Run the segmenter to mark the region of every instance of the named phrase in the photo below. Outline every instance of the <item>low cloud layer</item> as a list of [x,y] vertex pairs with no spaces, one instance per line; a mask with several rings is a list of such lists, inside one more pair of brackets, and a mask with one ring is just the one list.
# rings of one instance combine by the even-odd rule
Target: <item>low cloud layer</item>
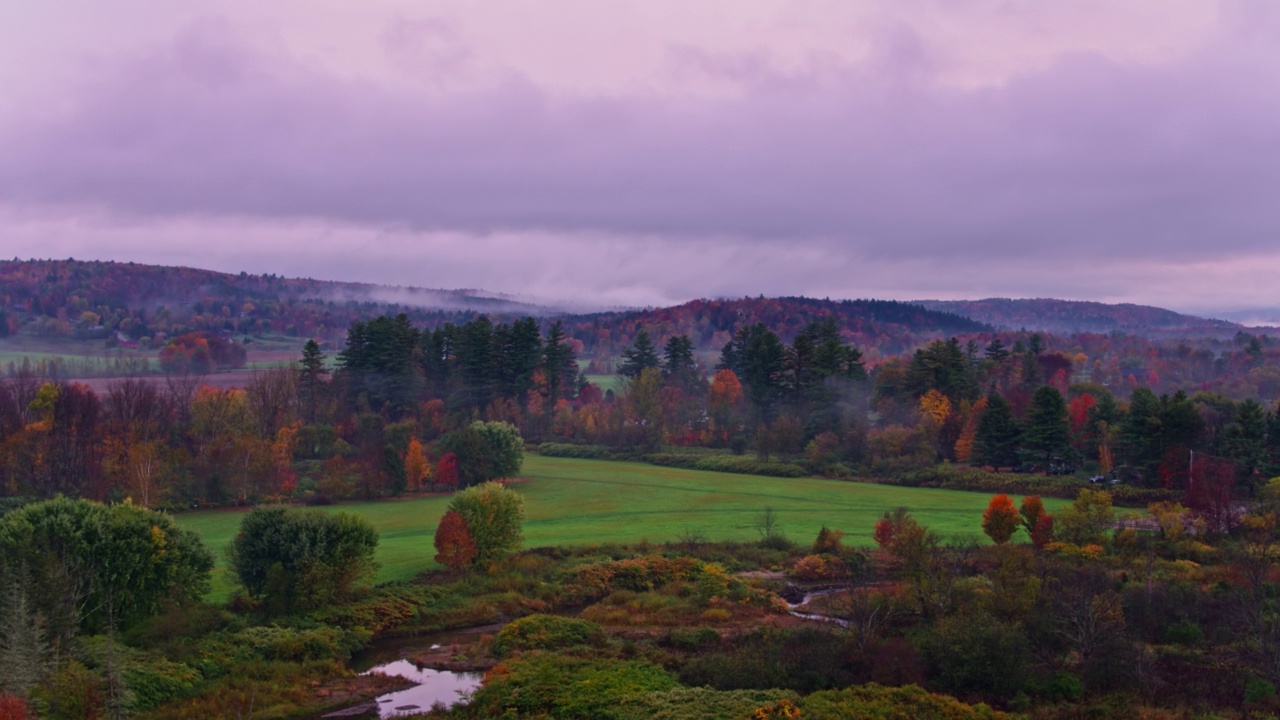
[[392,283],[484,287],[503,292],[606,303],[652,303],[709,295],[773,293],[897,297],[1055,296],[1152,302],[1191,310],[1280,303],[1280,291],[1251,278],[1280,264],[1280,164],[1280,23],[1268,4],[1231,2],[1201,31],[1158,57],[1135,59],[1101,52],[1066,52],[997,78],[956,79],[954,56],[965,44],[942,45],[926,26],[884,22],[857,36],[865,48],[856,58],[819,53],[783,56],[776,50],[669,42],[647,85],[580,91],[518,71],[479,73],[486,49],[467,44],[466,19],[388,17],[373,38],[389,71],[341,73],[257,28],[217,15],[175,23],[174,31],[80,67],[47,98],[0,118],[0,226],[18,255],[98,256]]

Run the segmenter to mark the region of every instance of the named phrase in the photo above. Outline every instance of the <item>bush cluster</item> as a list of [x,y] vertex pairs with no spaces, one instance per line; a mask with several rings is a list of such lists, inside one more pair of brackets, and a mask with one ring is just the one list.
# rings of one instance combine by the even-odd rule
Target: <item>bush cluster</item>
[[596,460],[611,459],[613,454],[608,447],[599,445],[580,445],[564,443],[555,443],[547,442],[538,445],[537,452],[541,455],[549,457],[558,457],[580,459],[592,459]]
[[585,620],[542,614],[535,614],[509,622],[500,630],[491,646],[492,653],[501,658],[514,650],[555,650],[578,646],[594,646],[604,641],[604,632],[598,624]]
[[807,474],[805,468],[800,465],[792,463],[761,461],[742,456],[722,455],[700,455],[681,453],[654,453],[641,456],[644,462],[662,466],[696,470],[790,478],[803,477]]

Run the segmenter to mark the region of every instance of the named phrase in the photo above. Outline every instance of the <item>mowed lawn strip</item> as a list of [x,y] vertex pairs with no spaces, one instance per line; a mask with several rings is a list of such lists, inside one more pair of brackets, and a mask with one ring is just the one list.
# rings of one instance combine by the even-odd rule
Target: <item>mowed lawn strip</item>
[[[779,530],[798,543],[809,544],[823,525],[846,532],[848,545],[872,546],[872,527],[885,511],[904,506],[923,524],[947,537],[985,540],[979,524],[991,494],[910,488],[813,478],[778,478],[678,469],[635,463],[526,456],[521,482],[512,486],[526,498],[525,547],[603,543],[665,542],[679,539],[686,532],[698,533],[710,540],[758,540],[755,519],[766,507],[773,508]],[[368,519],[380,532],[378,581],[406,580],[434,566],[433,533],[450,500],[446,495],[322,507],[322,511],[348,511]],[[176,522],[199,533],[219,557],[213,596],[225,599],[233,584],[226,571],[224,551],[236,533],[243,511],[211,511],[176,515]],[[1050,512],[1056,512],[1065,501],[1045,499]]]

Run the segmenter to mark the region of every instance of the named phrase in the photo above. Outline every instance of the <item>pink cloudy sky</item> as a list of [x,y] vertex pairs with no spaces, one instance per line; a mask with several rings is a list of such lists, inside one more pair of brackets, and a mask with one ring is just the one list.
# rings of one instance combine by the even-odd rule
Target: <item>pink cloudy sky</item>
[[0,4],[0,256],[101,258],[435,287],[468,287],[593,304],[654,304],[712,295],[799,294],[838,297],[1055,297],[1141,302],[1194,311],[1280,305],[1280,4],[1271,0],[898,0],[872,3],[847,0],[403,0],[11,0]]

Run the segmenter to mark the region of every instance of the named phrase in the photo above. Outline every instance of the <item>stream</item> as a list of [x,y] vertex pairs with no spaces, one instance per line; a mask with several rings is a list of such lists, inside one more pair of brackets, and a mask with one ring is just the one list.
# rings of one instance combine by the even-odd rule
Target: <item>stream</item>
[[[324,714],[323,718],[368,717],[389,718],[424,712],[438,704],[448,707],[467,700],[470,693],[480,686],[484,672],[439,670],[420,666],[405,657],[419,651],[440,649],[443,645],[476,643],[482,634],[493,634],[500,626],[489,625],[480,627],[410,638],[401,638],[378,642],[352,659],[352,667],[363,674],[376,673],[402,678],[414,684],[409,687],[377,696],[374,700]],[[817,588],[806,591],[796,587],[792,596],[799,595],[799,602],[787,602],[789,614],[802,619],[831,623],[848,628],[848,621],[821,614],[796,611],[816,598],[840,592],[840,587]]]
[[843,628],[848,628],[850,623],[846,620],[816,613],[797,612],[796,608],[807,606],[810,601],[816,598],[841,592],[842,588],[836,587],[820,588],[804,593],[799,602],[793,603],[787,600],[788,611],[792,616],[808,620],[832,623]]

